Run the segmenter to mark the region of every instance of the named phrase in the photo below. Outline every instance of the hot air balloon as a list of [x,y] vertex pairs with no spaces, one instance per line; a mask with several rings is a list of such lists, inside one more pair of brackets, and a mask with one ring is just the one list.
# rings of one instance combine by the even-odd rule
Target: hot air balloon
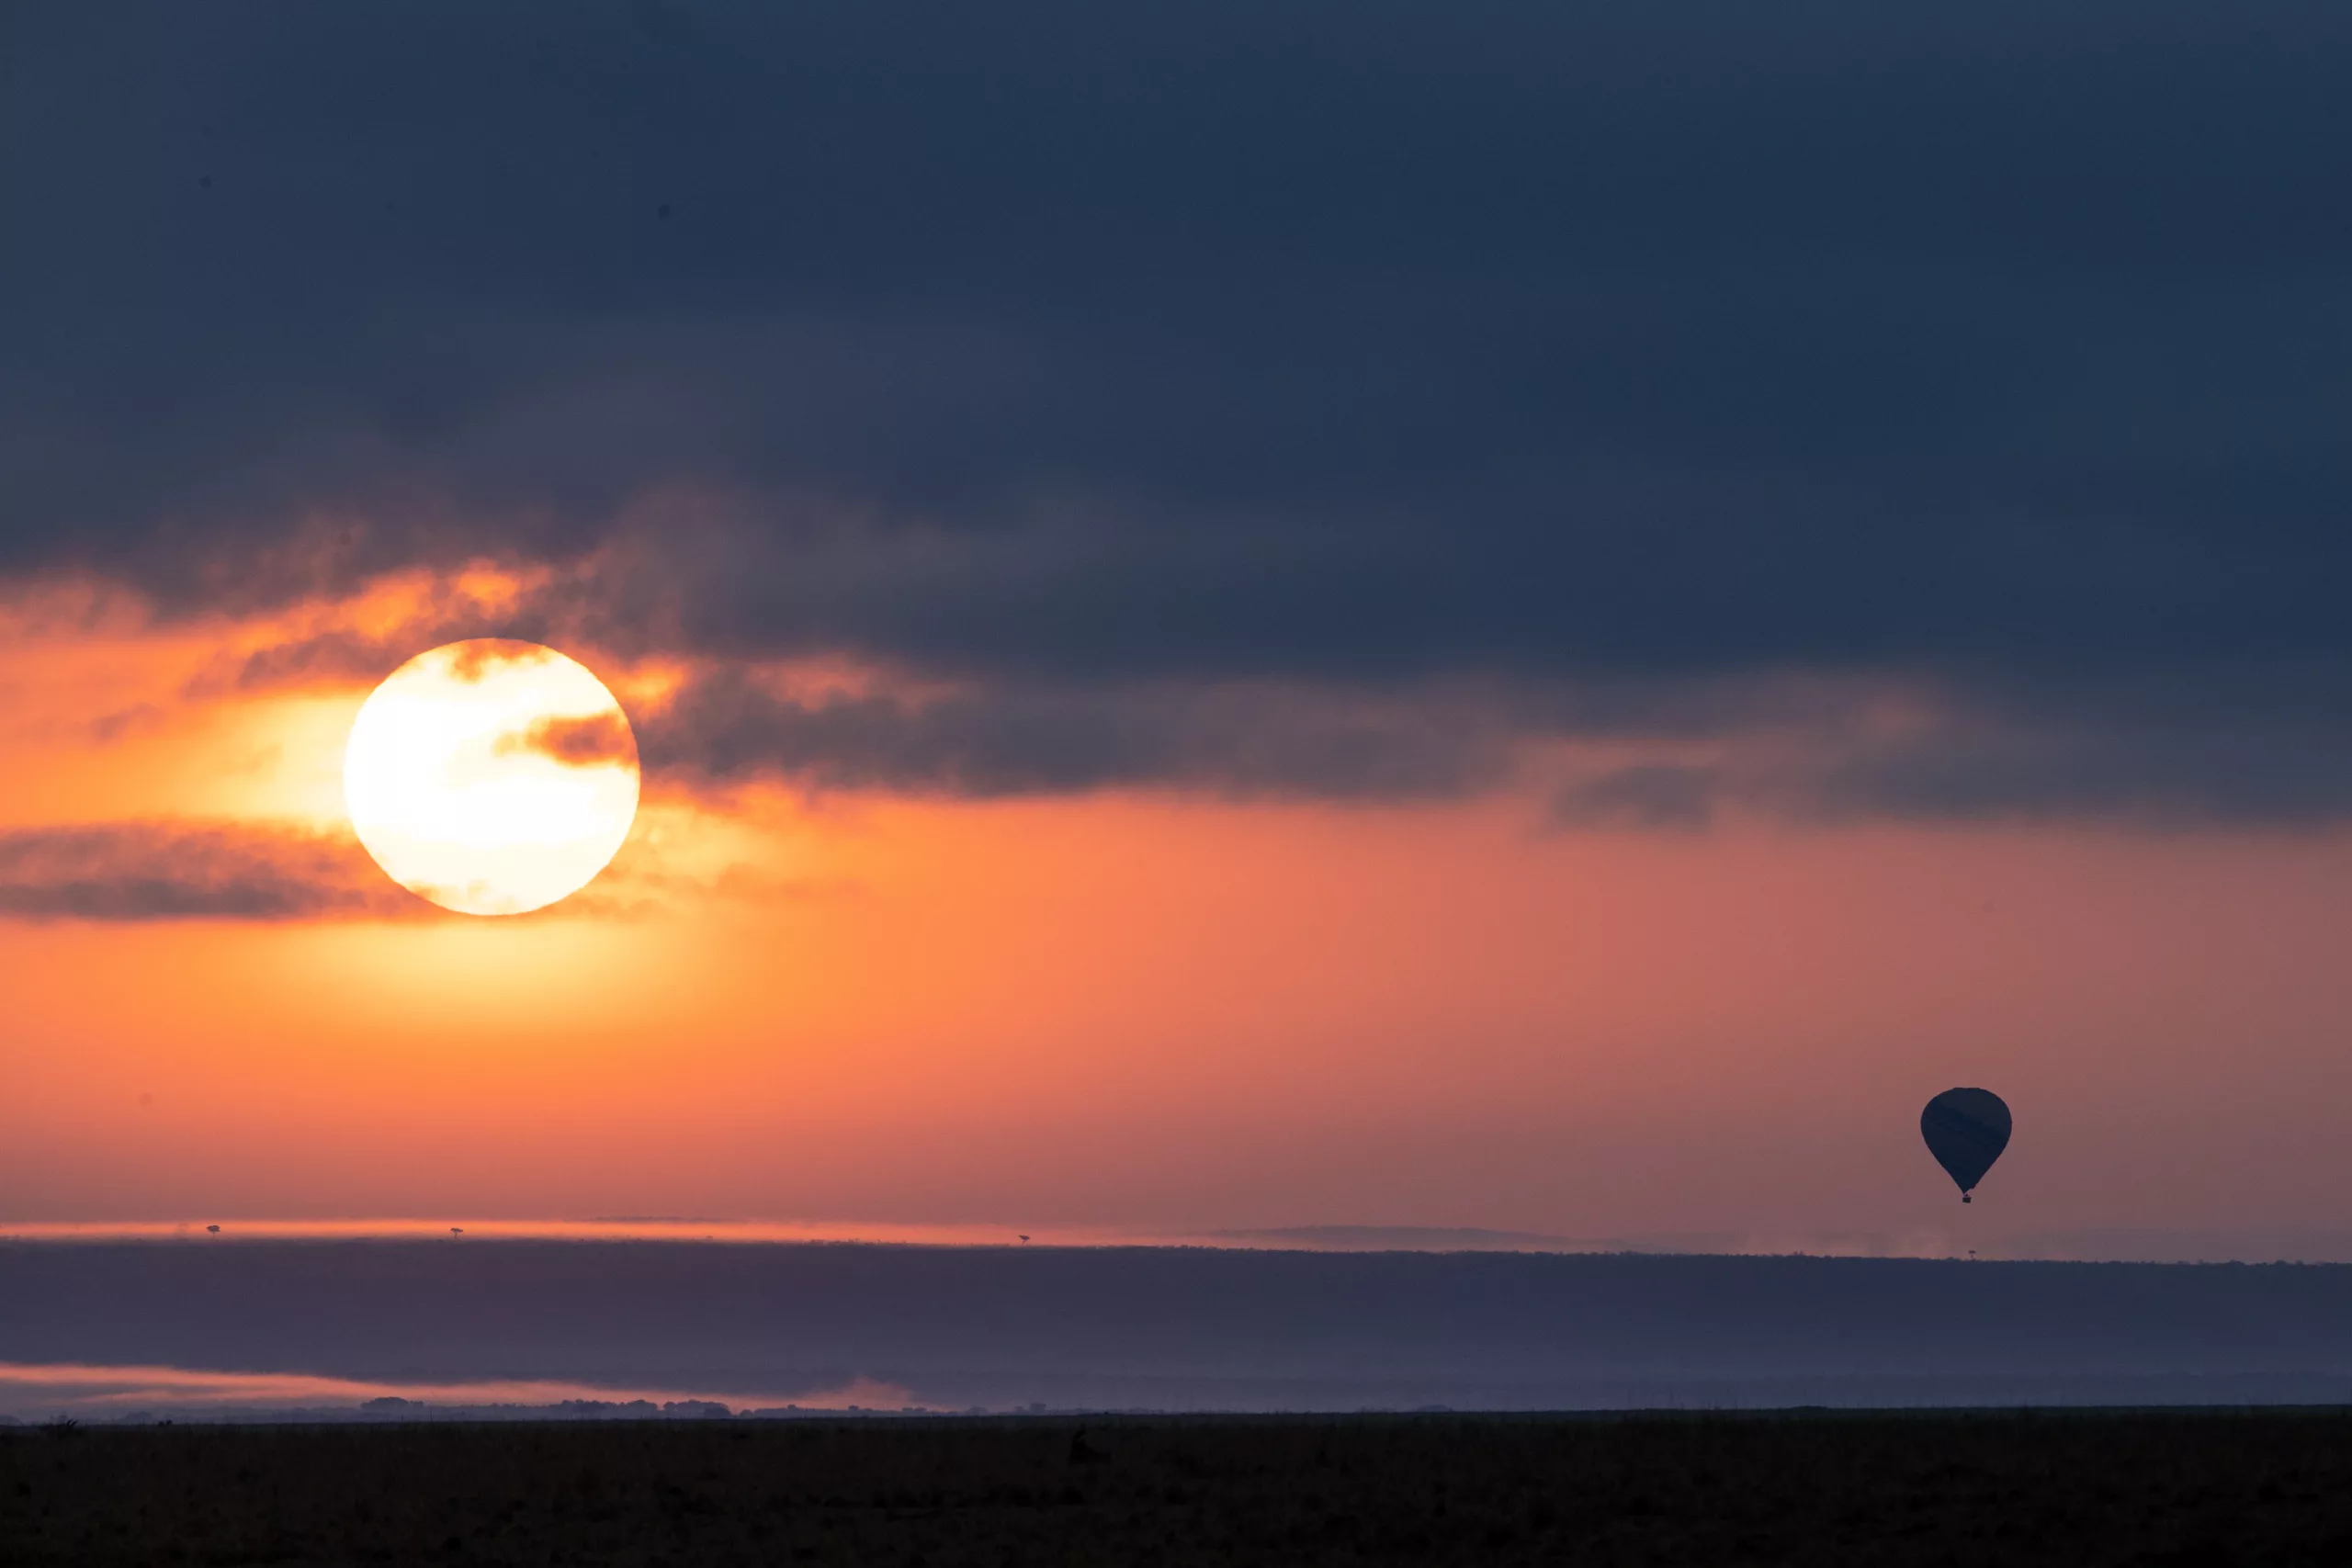
[[2004,1150],[2011,1135],[2012,1121],[2008,1106],[1996,1095],[1981,1088],[1953,1088],[1935,1096],[1922,1111],[1920,1130],[1931,1154],[1960,1187],[1963,1202],[1970,1202],[1972,1192]]

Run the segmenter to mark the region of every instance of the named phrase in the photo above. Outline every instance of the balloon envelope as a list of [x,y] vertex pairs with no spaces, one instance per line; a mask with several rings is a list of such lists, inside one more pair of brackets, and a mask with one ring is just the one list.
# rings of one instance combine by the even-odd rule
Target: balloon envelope
[[1960,1187],[1964,1200],[2001,1155],[2010,1138],[2013,1122],[2007,1106],[1996,1094],[1976,1088],[1954,1088],[1934,1097],[1921,1113],[1921,1132],[1931,1154]]

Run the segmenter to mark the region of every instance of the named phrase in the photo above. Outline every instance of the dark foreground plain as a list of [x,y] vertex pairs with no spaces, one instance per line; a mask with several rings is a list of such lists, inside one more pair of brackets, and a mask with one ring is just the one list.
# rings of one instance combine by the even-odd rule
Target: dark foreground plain
[[2352,1415],[2315,1412],[1492,1417],[986,1419],[14,1429],[0,1435],[0,1562],[38,1563],[853,1563],[865,1565],[1125,1563],[2297,1563],[2352,1561]]

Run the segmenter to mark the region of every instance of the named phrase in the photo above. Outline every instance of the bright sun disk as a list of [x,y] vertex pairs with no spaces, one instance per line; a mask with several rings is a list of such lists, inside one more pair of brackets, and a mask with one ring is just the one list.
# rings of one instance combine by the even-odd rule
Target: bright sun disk
[[394,881],[447,909],[476,915],[518,914],[544,907],[580,890],[604,869],[627,838],[639,800],[639,768],[634,735],[617,701],[598,679],[577,661],[541,645],[503,639],[474,639],[431,649],[399,668],[369,695],[354,722],[345,754],[344,789],[353,827],[364,846]]

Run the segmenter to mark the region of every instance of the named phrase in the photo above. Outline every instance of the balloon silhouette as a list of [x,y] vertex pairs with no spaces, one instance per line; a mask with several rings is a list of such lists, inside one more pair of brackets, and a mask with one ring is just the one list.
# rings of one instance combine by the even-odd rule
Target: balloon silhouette
[[1996,1094],[1979,1088],[1954,1088],[1937,1095],[1928,1103],[1921,1115],[1921,1133],[1932,1156],[1960,1187],[1963,1202],[1972,1201],[1972,1191],[2005,1149],[2013,1130],[2009,1107]]

